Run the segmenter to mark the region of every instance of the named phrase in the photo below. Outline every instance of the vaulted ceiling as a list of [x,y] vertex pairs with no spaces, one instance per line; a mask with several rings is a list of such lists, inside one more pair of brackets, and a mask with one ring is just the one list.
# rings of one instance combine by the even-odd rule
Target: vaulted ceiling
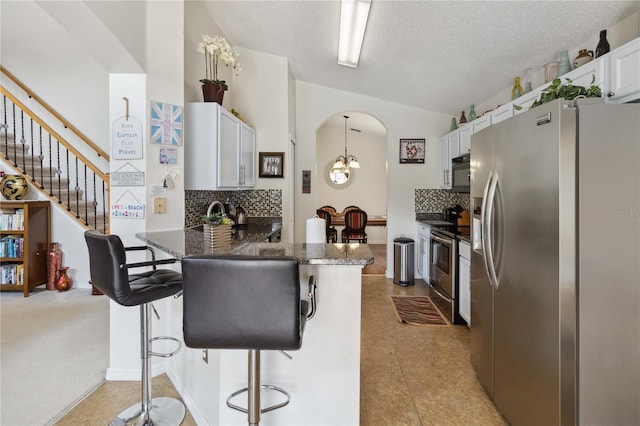
[[[340,1],[216,1],[201,0],[213,19],[223,31],[233,45],[288,58],[296,79],[403,104],[454,115],[474,104],[483,102],[512,85],[514,76],[522,75],[526,68],[541,69],[544,64],[558,59],[560,51],[577,47],[582,43],[597,36],[599,32],[640,10],[640,1],[415,1],[373,0],[358,69],[352,69],[337,65]],[[596,45],[583,46],[593,51]]]

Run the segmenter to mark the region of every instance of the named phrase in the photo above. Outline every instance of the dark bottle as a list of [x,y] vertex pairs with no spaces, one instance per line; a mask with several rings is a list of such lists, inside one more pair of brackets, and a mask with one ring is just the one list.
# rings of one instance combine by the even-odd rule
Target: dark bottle
[[610,46],[606,38],[606,35],[607,31],[605,30],[601,30],[600,33],[600,39],[595,52],[595,57],[597,58],[609,52],[610,50]]
[[467,123],[467,120],[465,116],[465,111],[462,111],[462,112],[459,122],[461,124]]

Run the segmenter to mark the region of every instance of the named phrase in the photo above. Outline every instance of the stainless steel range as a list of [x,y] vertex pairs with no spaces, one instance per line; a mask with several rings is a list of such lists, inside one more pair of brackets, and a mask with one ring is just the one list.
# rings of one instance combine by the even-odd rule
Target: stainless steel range
[[458,227],[452,225],[448,226],[432,226],[431,231],[431,249],[430,272],[429,282],[431,289],[431,299],[447,317],[450,322],[456,324],[465,324],[464,319],[459,315],[458,282],[457,272],[458,260],[458,242],[456,235],[468,233],[470,227]]

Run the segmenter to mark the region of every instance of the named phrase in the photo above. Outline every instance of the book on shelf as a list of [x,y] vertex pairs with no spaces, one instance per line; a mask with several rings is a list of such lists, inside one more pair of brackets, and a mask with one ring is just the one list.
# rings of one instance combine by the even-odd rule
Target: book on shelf
[[0,230],[24,230],[24,209],[2,209],[0,212]]
[[0,278],[1,284],[6,285],[15,285],[22,286],[24,283],[24,265],[20,264],[3,264],[0,268]]

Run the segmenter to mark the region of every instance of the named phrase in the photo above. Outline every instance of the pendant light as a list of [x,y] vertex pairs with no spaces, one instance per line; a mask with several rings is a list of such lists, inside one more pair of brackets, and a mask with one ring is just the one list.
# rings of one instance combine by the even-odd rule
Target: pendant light
[[344,115],[345,123],[345,143],[344,154],[337,157],[332,169],[341,170],[347,170],[353,168],[361,168],[357,159],[354,155],[349,155],[347,147],[347,122],[348,116]]

